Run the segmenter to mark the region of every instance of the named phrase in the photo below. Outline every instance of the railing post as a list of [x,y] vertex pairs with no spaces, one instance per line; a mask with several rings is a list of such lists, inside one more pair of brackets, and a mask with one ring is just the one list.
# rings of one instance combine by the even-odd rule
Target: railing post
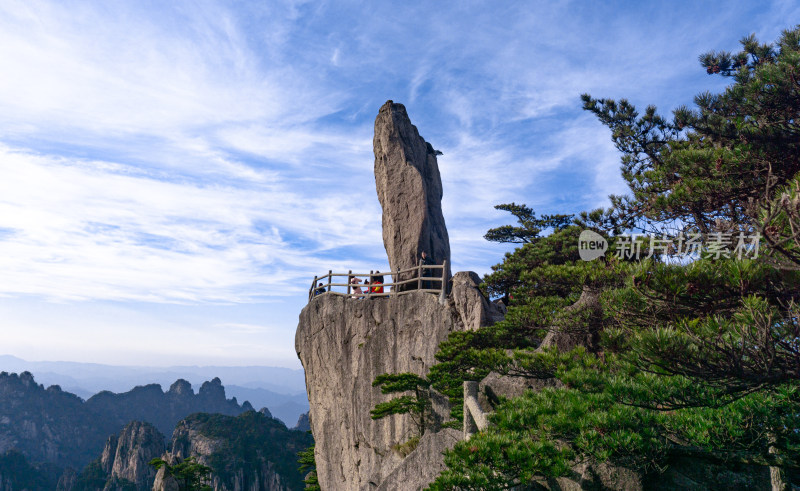
[[468,439],[479,431],[475,420],[472,414],[471,414],[468,402],[470,398],[477,395],[477,383],[473,381],[463,381],[463,398],[464,402],[463,419],[463,436],[464,440]]
[[367,298],[369,299],[371,296],[372,290],[373,274],[373,270],[370,270],[369,281],[369,286],[367,290]]
[[422,289],[422,264],[421,260],[418,260],[418,285],[417,289],[420,290]]
[[392,284],[393,282],[392,289],[392,297],[396,297],[398,293],[398,288],[397,284],[399,276],[400,275],[396,272],[392,272],[394,273],[391,273],[392,277]]
[[347,289],[347,295],[350,296],[351,292],[351,286],[352,274],[352,270],[349,270],[348,274],[347,283],[348,284]]
[[309,302],[313,298],[316,285],[318,277],[315,274],[312,284],[311,288],[309,292]]
[[446,296],[447,285],[446,284],[446,280],[447,260],[444,260],[442,266],[442,272],[440,284],[441,291],[440,292],[440,302],[444,303]]
[[332,270],[329,270],[328,277],[328,285],[327,292],[331,292],[332,274]]
[[476,381],[464,381],[463,386],[463,393],[464,405],[463,412],[464,422],[463,426],[464,438],[466,440],[476,433],[485,429],[488,425],[486,414],[481,408],[478,401],[478,393],[479,383]]

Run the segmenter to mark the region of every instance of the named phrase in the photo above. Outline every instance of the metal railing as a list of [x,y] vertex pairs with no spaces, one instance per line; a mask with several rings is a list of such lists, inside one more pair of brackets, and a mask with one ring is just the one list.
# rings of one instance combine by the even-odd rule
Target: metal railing
[[478,396],[479,382],[475,381],[463,381],[463,395],[464,399],[463,406],[463,434],[465,441],[478,432],[487,428],[488,424],[487,413],[482,410],[478,401]]
[[[326,295],[333,295],[348,296],[352,298],[370,298],[391,297],[419,291],[437,294],[444,298],[446,294],[446,288],[447,260],[440,265],[427,265],[419,264],[414,267],[386,273],[371,271],[367,273],[353,273],[351,269],[346,273],[333,273],[331,269],[325,276],[315,276],[309,291],[309,302],[317,296]],[[373,283],[377,277],[390,277],[392,281],[388,283]],[[354,278],[367,279],[370,283],[352,283]],[[334,282],[334,278],[345,278],[345,282]],[[438,269],[438,276],[434,275]]]

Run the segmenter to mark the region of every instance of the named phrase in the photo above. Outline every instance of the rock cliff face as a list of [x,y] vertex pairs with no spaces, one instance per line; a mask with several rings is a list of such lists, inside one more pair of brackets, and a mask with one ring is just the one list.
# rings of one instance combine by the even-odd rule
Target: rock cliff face
[[293,428],[298,431],[309,431],[311,430],[309,413],[307,412],[299,416],[296,426]]
[[[503,317],[503,313],[483,296],[477,286],[481,282],[475,273],[457,273],[447,285],[447,298],[415,290],[416,284],[403,289],[403,295],[365,300],[329,295],[315,296],[301,313],[295,341],[297,353],[305,369],[306,385],[310,406],[310,425],[315,441],[316,470],[321,488],[326,490],[423,489],[442,468],[442,451],[456,443],[458,432],[441,428],[442,421],[450,418],[447,400],[434,395],[432,402],[433,413],[426,424],[426,432],[414,447],[410,442],[419,435],[419,428],[410,415],[393,415],[377,420],[371,418],[370,411],[375,405],[388,400],[372,382],[380,374],[410,372],[426,377],[440,343],[452,332],[477,329]],[[425,251],[433,264],[447,263],[446,278],[450,278],[450,255],[449,240],[441,208],[442,186],[434,148],[422,138],[411,123],[404,105],[388,101],[381,107],[375,122],[374,147],[376,189],[383,210],[382,221],[384,244],[392,271],[416,267],[421,252]]]
[[[450,263],[450,252],[449,239],[441,207],[443,191],[435,149],[420,136],[416,127],[411,123],[404,105],[388,101],[381,107],[375,122],[375,130],[373,142],[375,159],[374,170],[378,197],[382,207],[383,239],[391,269],[395,271],[416,266],[420,253],[424,250],[435,264]],[[447,269],[447,278],[451,277]]]
[[56,385],[46,389],[35,381],[33,375],[28,372],[18,374],[2,372],[0,376],[0,454],[12,449],[18,450],[34,462],[47,462],[81,468],[100,451],[107,436],[118,431],[121,427],[114,427],[85,408],[84,402],[73,394],[63,391]]
[[[310,446],[313,440],[307,433],[287,429],[283,423],[260,412],[249,411],[236,417],[213,414],[195,414],[181,421],[173,433],[170,452],[165,455],[166,462],[176,463],[190,457],[195,457],[197,461],[212,468],[211,484],[214,491],[283,491],[303,489],[302,477],[297,470],[297,452]],[[170,491],[176,484],[160,470],[154,481],[153,491]]]
[[132,483],[138,491],[145,491],[150,489],[156,473],[154,468],[149,465],[150,460],[162,456],[165,450],[165,437],[153,426],[147,423],[133,421],[124,428],[119,436],[109,437],[100,459],[100,466],[109,477],[109,484],[105,489],[113,489],[117,487],[112,483],[121,482]]
[[[473,274],[458,274],[453,279],[453,293],[441,304],[438,296],[422,292],[413,292],[393,298],[362,300],[326,295],[316,297],[302,310],[296,337],[296,350],[305,369],[318,476],[323,490],[375,490],[405,461],[393,448],[416,435],[416,426],[409,415],[396,415],[377,420],[371,419],[369,412],[376,404],[388,400],[372,383],[376,376],[385,373],[412,372],[425,377],[439,345],[450,332],[473,329],[496,320],[499,314],[477,289]],[[416,461],[416,465],[405,468],[401,475],[425,476],[431,467],[441,468],[441,453],[431,452],[435,460],[414,458],[415,451],[404,459]],[[433,431],[418,448],[444,448],[455,441],[450,433]],[[404,489],[421,489],[428,481],[415,483],[404,481]],[[449,410],[443,402],[437,411],[439,420],[446,417]],[[387,482],[384,489],[394,489]]]
[[152,424],[134,421],[124,427],[119,435],[111,435],[106,441],[101,454],[78,474],[69,468],[62,474],[57,487],[58,491],[80,491],[90,489],[109,491],[150,491],[155,475],[155,469],[149,465],[149,461],[164,454],[165,448],[165,438]]

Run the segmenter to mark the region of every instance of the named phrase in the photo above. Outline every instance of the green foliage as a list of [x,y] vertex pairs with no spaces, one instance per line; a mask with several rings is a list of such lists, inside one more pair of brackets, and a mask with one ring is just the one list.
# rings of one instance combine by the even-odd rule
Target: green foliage
[[378,419],[395,414],[412,414],[416,416],[416,422],[420,435],[424,434],[426,418],[429,412],[430,402],[430,395],[428,391],[430,385],[429,381],[415,374],[406,372],[398,374],[380,374],[373,382],[373,387],[380,386],[382,394],[392,394],[412,391],[414,395],[403,395],[386,402],[377,404],[370,412],[372,419]]
[[154,458],[148,463],[157,469],[166,468],[165,473],[175,478],[181,491],[212,491],[213,488],[209,485],[211,473],[211,468],[196,461],[196,457],[191,456],[182,461],[172,465],[160,458]]
[[249,487],[258,476],[258,472],[266,466],[279,475],[286,486],[295,489],[302,488],[302,478],[297,471],[297,453],[314,443],[310,433],[290,430],[281,422],[256,411],[249,411],[235,417],[218,414],[197,413],[186,418],[181,424],[206,436],[223,442],[212,455],[208,456],[206,461],[214,477],[227,487],[233,487],[233,482],[240,475],[245,477],[242,486]]
[[299,466],[298,471],[302,474],[307,476],[303,481],[306,485],[304,489],[307,491],[321,491],[316,470],[315,451],[315,446],[313,443],[311,446],[297,453]]
[[73,490],[78,491],[94,491],[98,489],[104,489],[108,476],[103,469],[98,458],[87,465],[77,477]]
[[[703,258],[687,264],[671,264],[668,256],[628,264],[612,257],[584,264],[577,257],[577,227],[564,227],[543,238],[536,233],[484,279],[487,293],[510,299],[506,320],[474,332],[452,334],[441,346],[429,375],[432,386],[450,397],[454,418],[460,418],[461,385],[464,380],[479,380],[491,372],[539,380],[547,388],[509,400],[499,400],[489,428],[446,453],[447,470],[431,485],[431,489],[483,489],[536,488],[543,479],[568,475],[577,462],[605,462],[656,475],[681,459],[730,466],[768,466],[786,473],[800,468],[800,313],[796,307],[800,296],[800,147],[798,72],[800,65],[800,28],[784,32],[775,46],[759,44],[752,36],[742,40],[743,50],[737,54],[713,52],[700,58],[706,71],[731,76],[734,83],[721,94],[702,94],[695,98],[697,110],[678,109],[670,120],[658,115],[651,105],[641,115],[631,103],[583,96],[584,106],[611,129],[613,142],[622,153],[622,174],[632,193],[626,197],[612,197],[613,209],[580,214],[577,225],[615,234],[632,227],[645,231],[762,233],[767,241],[760,260]],[[542,348],[538,345],[548,333],[579,340],[575,349]]]
[[496,205],[495,209],[507,211],[517,218],[519,226],[508,225],[490,229],[484,237],[487,240],[496,242],[513,243],[529,243],[535,240],[543,230],[550,228],[557,230],[565,227],[572,221],[573,215],[544,215],[540,218],[536,218],[535,213],[532,209],[524,205],[518,205],[515,203],[506,204]]
[[799,29],[785,30],[776,45],[759,44],[752,35],[741,40],[742,49],[739,53],[711,52],[699,57],[708,72],[731,76],[735,82],[720,94],[703,93],[694,98],[697,109],[680,108],[675,111],[671,120],[658,115],[654,106],[648,106],[642,115],[626,100],[594,99],[584,93],[582,97],[584,106],[612,130],[612,140],[623,154],[622,173],[632,192],[630,196],[611,199],[620,216],[655,229],[669,225],[680,226],[687,224],[705,233],[723,226],[728,230],[751,230],[752,207],[765,199],[764,192],[768,186],[780,186],[792,179],[800,170],[798,114],[800,110],[800,94],[796,87],[800,62]]
[[381,386],[381,394],[389,394],[398,392],[413,391],[424,389],[429,387],[429,382],[415,374],[406,372],[398,374],[383,374],[376,377],[372,384],[373,387]]
[[405,458],[407,456],[416,449],[420,441],[420,436],[415,436],[406,441],[406,442],[394,445],[392,448],[401,458]]

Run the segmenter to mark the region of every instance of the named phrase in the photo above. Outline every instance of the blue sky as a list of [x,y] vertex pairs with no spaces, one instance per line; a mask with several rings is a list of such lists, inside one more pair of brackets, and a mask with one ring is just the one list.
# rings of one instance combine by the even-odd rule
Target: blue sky
[[487,273],[509,248],[482,240],[486,229],[510,222],[494,205],[513,201],[528,204],[540,213],[576,212],[605,205],[609,194],[626,191],[618,173],[619,158],[604,127],[580,108],[579,94],[629,99],[642,107],[651,102],[667,113],[703,90],[720,90],[727,81],[704,74],[696,56],[711,49],[737,49],[739,38],[753,32],[766,42],[800,19],[797,2],[420,2],[186,1],[53,2],[0,0],[0,352],[32,360],[63,360],[148,365],[198,364],[300,366],[293,349],[294,330],[313,275],[333,271],[388,269],[380,228],[380,210],[373,177],[372,132],[377,109],[388,99],[403,103],[422,135],[445,154],[439,158],[454,269]]

